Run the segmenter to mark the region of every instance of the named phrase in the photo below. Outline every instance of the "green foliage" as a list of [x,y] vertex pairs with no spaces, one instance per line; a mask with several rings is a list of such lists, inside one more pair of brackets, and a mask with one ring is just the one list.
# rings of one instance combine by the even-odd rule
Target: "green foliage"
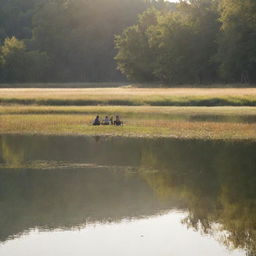
[[199,0],[201,1],[181,2],[176,10],[165,7],[158,10],[152,9],[146,12],[140,16],[139,24],[124,31],[122,35],[117,37],[116,44],[118,51],[116,58],[120,70],[129,78],[138,80],[138,77],[144,80],[150,80],[154,79],[171,83],[199,83],[207,81],[213,81],[216,76],[216,65],[211,59],[217,50],[217,46],[215,42],[219,28],[217,5],[215,1],[207,0]]
[[126,75],[129,79],[133,80],[142,81],[151,81],[157,79],[154,75],[154,70],[155,62],[154,64],[155,55],[149,44],[149,40],[147,32],[148,27],[155,25],[157,23],[157,19],[158,11],[155,9],[150,9],[141,15],[139,19],[139,24],[128,28],[123,32],[121,36],[116,36],[116,48],[118,49],[118,53],[115,59],[117,60],[119,70]]
[[51,68],[52,71],[51,76],[54,81],[109,81],[117,79],[121,79],[120,73],[116,70],[115,63],[113,58],[115,54],[114,47],[114,34],[119,33],[128,25],[135,23],[137,14],[146,9],[147,4],[142,0],[131,1],[129,0],[109,0],[105,1],[99,0],[92,1],[78,0],[74,1],[53,1],[43,6],[34,17],[34,23],[32,45],[41,51],[45,51],[53,61]]
[[47,55],[43,53],[36,51],[27,51],[24,42],[13,37],[11,38],[6,38],[2,47],[1,48],[1,61],[2,65],[1,66],[2,80],[10,82],[23,82],[27,81],[32,82],[39,80],[42,80],[44,76],[48,66],[49,61]]
[[4,42],[4,44],[1,49],[2,55],[5,57],[15,52],[22,51],[25,49],[25,45],[23,41],[18,40],[14,37],[10,38],[6,38]]
[[0,43],[2,47],[0,57],[0,70],[1,82],[79,82],[120,81],[125,79],[121,74],[125,75],[129,80],[142,81],[160,81],[170,84],[182,84],[186,83],[195,84],[222,82],[233,82],[252,83],[256,81],[256,75],[254,71],[256,67],[256,4],[254,0],[186,0],[175,3],[163,0],[96,0],[92,1],[82,0],[0,0]]
[[13,80],[20,79],[22,80],[24,68],[24,64],[25,46],[23,42],[19,40],[18,40],[14,37],[10,38],[6,38],[2,47],[1,48],[1,53],[3,61],[2,72],[2,78],[8,81]]
[[253,0],[222,0],[220,6],[222,29],[219,41],[219,46],[218,59],[220,62],[220,70],[223,77],[229,81],[254,82],[256,79],[255,71],[256,65],[256,50],[255,46],[256,40],[256,2]]
[[[138,14],[146,10],[150,3],[149,1],[139,0],[97,0],[93,1],[81,0],[54,0],[50,1],[44,0],[9,0],[11,1],[0,0],[0,40],[3,44],[5,38],[14,36],[25,43],[27,49],[30,53],[25,57],[26,61],[22,59],[24,52],[12,56],[11,64],[6,66],[5,72],[9,73],[1,77],[3,82],[56,81],[60,82],[99,81],[105,81],[122,80],[123,78],[120,73],[116,69],[116,65],[114,59],[115,54],[114,43],[114,35],[121,32],[124,28],[135,23]],[[19,67],[28,63],[33,63],[33,67],[29,64],[25,72],[21,71]],[[36,68],[36,76],[32,74]],[[17,62],[14,66],[13,62]],[[37,62],[41,59],[40,63]]]
[[32,18],[34,14],[43,2],[46,2],[46,0],[10,0],[8,1],[4,0],[0,0],[0,41],[3,41],[6,37],[10,37],[14,36],[20,39],[27,39],[31,38],[32,26]]
[[[157,52],[156,64],[154,72],[159,79],[163,81],[178,83],[183,82],[189,82],[193,78],[194,72],[190,69],[191,63],[192,50],[191,39],[193,36],[193,32],[190,25],[187,21],[181,14],[177,13],[169,13],[168,15],[160,16],[158,19],[158,24],[152,27],[148,30],[150,46]],[[185,76],[182,75],[188,72]]]

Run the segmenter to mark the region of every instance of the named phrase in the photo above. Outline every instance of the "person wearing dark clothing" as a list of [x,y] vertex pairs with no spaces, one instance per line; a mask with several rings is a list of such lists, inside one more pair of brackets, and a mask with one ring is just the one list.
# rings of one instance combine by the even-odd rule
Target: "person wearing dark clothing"
[[100,125],[100,120],[99,116],[96,116],[95,121],[94,119],[93,125],[96,126]]
[[118,126],[123,125],[123,122],[121,121],[119,116],[116,116],[116,120],[114,121],[114,125]]

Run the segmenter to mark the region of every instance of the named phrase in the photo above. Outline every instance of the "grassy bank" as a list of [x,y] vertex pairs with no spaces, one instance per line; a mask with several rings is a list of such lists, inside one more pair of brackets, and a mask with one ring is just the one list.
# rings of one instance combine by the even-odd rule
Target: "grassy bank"
[[95,115],[99,115],[103,116],[108,115],[121,115],[123,118],[128,119],[132,118],[139,119],[164,120],[205,121],[228,122],[256,122],[256,107],[179,107],[170,107],[148,106],[39,106],[31,105],[33,106],[15,105],[0,105],[0,115],[46,115],[44,114],[53,115],[89,115],[93,118]]
[[96,115],[88,114],[84,115],[78,114],[2,114],[0,117],[0,133],[5,134],[47,134],[68,135],[72,134],[81,135],[102,135],[119,136],[166,137],[189,138],[212,139],[221,139],[230,140],[245,139],[256,140],[256,123],[236,122],[222,121],[218,122],[206,121],[191,121],[184,119],[160,118],[156,119],[146,116],[136,115],[130,116],[122,115],[125,122],[124,127],[105,126],[95,127],[90,124],[95,116]]
[[120,87],[118,88],[100,88],[68,89],[0,89],[0,104],[42,105],[53,106],[93,106],[97,105],[126,106],[201,106],[256,106],[256,88],[227,88],[223,89],[217,88],[200,89],[192,88],[178,88],[172,89],[150,88],[140,88]]
[[[124,87],[122,88],[52,89],[0,89],[0,134],[8,133],[25,134],[57,134],[66,135],[70,134],[83,135],[139,136],[214,139],[228,139],[232,140],[241,139],[256,140],[256,99],[256,89],[249,88],[245,89],[195,89],[191,88],[169,89],[134,88]],[[95,127],[90,124],[98,113],[102,117],[106,115],[120,115],[126,125],[122,127],[104,126]]]

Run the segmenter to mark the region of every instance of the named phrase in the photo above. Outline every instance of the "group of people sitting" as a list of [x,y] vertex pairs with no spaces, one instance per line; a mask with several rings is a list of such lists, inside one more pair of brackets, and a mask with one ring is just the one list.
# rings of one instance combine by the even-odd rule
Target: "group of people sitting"
[[93,123],[93,125],[97,126],[100,125],[114,125],[119,126],[123,125],[123,122],[121,121],[119,116],[116,116],[116,118],[117,119],[113,120],[113,116],[112,116],[109,118],[108,116],[104,116],[106,117],[101,121],[99,116],[97,115]]

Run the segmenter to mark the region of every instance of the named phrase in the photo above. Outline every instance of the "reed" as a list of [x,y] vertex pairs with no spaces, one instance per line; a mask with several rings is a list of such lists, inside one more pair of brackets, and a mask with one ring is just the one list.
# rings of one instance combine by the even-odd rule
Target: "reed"
[[[40,89],[0,89],[0,134],[8,133],[27,134],[55,134],[66,135],[70,134],[85,135],[137,136],[190,138],[211,139],[245,139],[256,140],[256,89],[250,88],[207,88],[171,88],[173,89],[120,87],[118,88]],[[120,115],[126,124],[122,127],[105,126],[95,127],[91,125],[96,114],[101,116],[110,115]]]
[[201,121],[195,122],[180,120],[156,120],[132,117],[125,120],[125,125],[121,127],[109,126],[103,126],[95,127],[91,125],[94,115],[57,115],[59,114],[51,115],[47,114],[41,115],[33,115],[29,114],[25,115],[21,114],[22,115],[0,115],[0,134],[35,134],[74,135],[97,135],[120,136],[153,137],[166,137],[212,139],[239,140],[256,140],[256,123],[228,122],[203,122]]
[[120,87],[118,88],[102,88],[56,89],[38,89],[0,89],[0,104],[40,105],[51,106],[91,106],[95,105],[128,106],[141,106],[145,105],[154,106],[256,106],[256,88],[206,88],[174,88],[170,89],[154,88],[140,88]]

